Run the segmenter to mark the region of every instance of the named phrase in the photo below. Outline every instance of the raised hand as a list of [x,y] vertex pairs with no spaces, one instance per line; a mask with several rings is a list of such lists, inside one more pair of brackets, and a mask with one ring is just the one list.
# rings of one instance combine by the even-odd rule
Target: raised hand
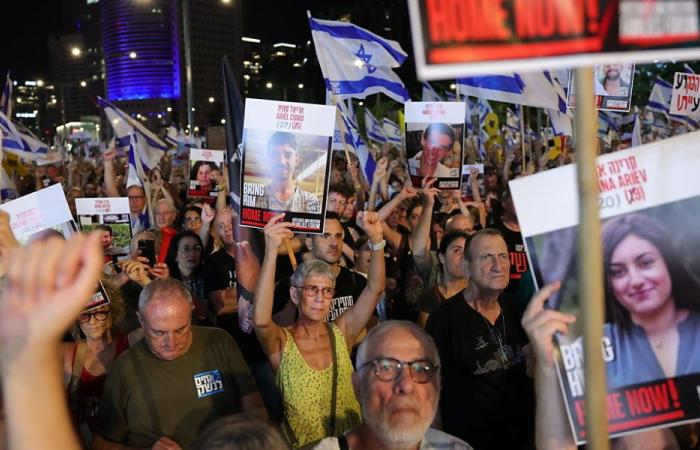
[[96,288],[103,261],[99,234],[84,235],[79,234],[66,241],[57,237],[35,242],[25,247],[16,247],[9,250],[7,274],[4,289],[0,301],[0,363],[4,373],[13,361],[32,352],[42,354],[53,349],[67,328],[74,322]]
[[427,177],[422,180],[422,188],[420,192],[424,195],[429,203],[433,204],[435,200],[435,197],[439,194],[440,190],[432,186],[435,182],[437,178]]
[[532,299],[523,315],[522,321],[522,325],[529,338],[535,354],[537,363],[552,366],[554,350],[553,343],[553,338],[556,332],[567,334],[569,324],[574,323],[576,319],[573,315],[564,313],[551,309],[544,308],[544,304],[560,287],[560,283],[556,282],[545,286],[536,293]]
[[388,162],[386,158],[382,157],[378,162],[377,160],[376,167],[374,173],[374,180],[378,180],[382,178],[386,175],[387,166]]
[[383,238],[383,233],[381,223],[376,212],[368,211],[360,211],[357,215],[357,225],[367,234],[370,239],[370,241],[375,243]]
[[202,208],[201,219],[204,224],[211,223],[213,220],[215,216],[215,212],[211,207],[210,205],[205,203]]
[[276,254],[278,248],[284,239],[290,239],[294,237],[294,234],[290,228],[294,226],[291,222],[283,222],[284,215],[286,214],[282,213],[272,217],[263,230],[265,238],[265,244],[266,252],[271,252]]

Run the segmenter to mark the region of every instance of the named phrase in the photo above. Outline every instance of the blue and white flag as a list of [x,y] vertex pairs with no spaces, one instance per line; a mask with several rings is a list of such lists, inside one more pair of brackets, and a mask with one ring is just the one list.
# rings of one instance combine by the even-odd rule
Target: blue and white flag
[[374,172],[376,168],[376,162],[360,133],[357,125],[357,121],[351,106],[346,105],[344,101],[339,101],[337,104],[338,111],[346,128],[345,133],[340,132],[345,142],[352,150],[356,155],[367,180],[371,184],[373,180]]
[[573,136],[573,124],[572,118],[568,114],[564,114],[556,110],[547,109],[545,110],[548,115],[550,119],[553,131],[555,135],[560,135]]
[[387,118],[383,118],[382,123],[383,128],[388,139],[389,143],[399,146],[401,146],[403,142],[403,134],[401,129],[399,125]]
[[563,86],[547,71],[537,71],[539,72],[513,73],[505,75],[491,75],[456,79],[460,94],[509,103],[533,106],[556,110],[562,113],[567,113],[566,97]]
[[[653,85],[647,105],[647,109],[659,113],[666,115],[671,120],[677,122],[686,124],[694,128],[698,128],[698,122],[686,116],[681,116],[669,114],[673,88],[672,84],[658,77],[657,77]],[[692,73],[692,70],[689,66],[684,70],[688,73]]]
[[3,151],[14,154],[22,158],[29,160],[38,160],[46,157],[48,150],[48,146],[42,142],[27,130],[23,128],[23,132],[4,114],[0,111],[0,132],[2,132],[2,145]]
[[168,128],[168,129],[164,138],[165,141],[173,146],[180,148],[180,147],[195,148],[195,142],[194,138],[190,136],[185,134],[182,129],[178,130],[175,126],[171,125]]
[[2,93],[0,96],[0,111],[8,117],[11,118],[12,116],[12,107],[11,100],[13,84],[8,71],[6,78],[6,81],[3,88]]
[[309,22],[317,55],[327,89],[337,98],[364,98],[369,95],[381,92],[401,103],[410,100],[410,96],[402,81],[392,69],[399,67],[408,56],[397,42],[383,38],[369,31],[347,22],[332,21],[316,19],[309,16]]
[[147,179],[144,169],[150,170],[156,167],[160,160],[169,147],[155,135],[123,111],[98,96],[98,104],[104,111],[106,116],[114,131],[116,146],[125,148],[128,152],[129,166],[127,181],[127,187],[135,185],[147,187]]
[[445,101],[441,97],[427,81],[421,81],[422,89],[422,102],[440,102]]
[[365,108],[365,123],[367,138],[376,142],[381,143],[385,143],[389,141],[384,130],[382,126],[382,123],[378,121],[368,108]]

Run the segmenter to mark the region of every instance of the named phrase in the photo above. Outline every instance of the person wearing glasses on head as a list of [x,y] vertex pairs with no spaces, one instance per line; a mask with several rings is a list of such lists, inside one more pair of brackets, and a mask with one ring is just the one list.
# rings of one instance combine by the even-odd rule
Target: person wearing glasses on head
[[469,442],[479,450],[534,449],[534,396],[532,380],[526,374],[525,355],[523,349],[528,340],[520,324],[521,319],[514,297],[506,291],[511,268],[508,248],[502,234],[496,229],[487,228],[477,232],[466,241],[463,255],[462,270],[468,283],[464,289],[450,297],[433,309],[427,321],[425,329],[435,342],[441,358],[443,387],[440,402],[442,430]]
[[176,234],[171,241],[165,261],[168,266],[171,277],[183,282],[192,296],[195,308],[193,312],[193,319],[197,321],[197,325],[213,325],[213,312],[208,306],[204,292],[203,278],[201,273],[203,261],[203,245],[199,236],[191,230]]
[[70,410],[73,416],[73,422],[79,430],[79,434],[87,449],[98,425],[99,415],[98,407],[108,369],[111,363],[129,347],[129,338],[123,331],[121,326],[125,311],[122,299],[119,293],[104,284],[111,303],[82,312],[70,331],[75,341],[62,344],[64,386],[68,392]]
[[281,327],[272,320],[274,282],[277,259],[277,249],[284,239],[293,238],[292,222],[282,222],[284,214],[275,215],[264,228],[266,250],[255,292],[254,328],[258,339],[274,370],[283,401],[283,415],[282,430],[291,447],[297,448],[325,437],[338,435],[360,423],[360,408],[352,388],[350,379],[353,369],[349,354],[357,337],[365,328],[374,311],[385,284],[384,242],[381,224],[375,212],[358,212],[358,224],[368,236],[372,252],[367,284],[355,303],[332,322],[324,322],[330,310],[335,291],[336,276],[328,262],[317,259],[306,261],[295,270],[290,281],[289,295],[298,312],[298,318],[289,326]]
[[467,450],[473,448],[464,441],[430,427],[437,412],[440,388],[440,358],[432,339],[416,324],[406,321],[387,321],[372,329],[358,349],[357,358],[357,370],[352,377],[352,383],[361,405],[363,423],[337,437],[327,437],[311,447],[315,450],[366,449],[392,449],[396,448],[418,450],[442,449]]

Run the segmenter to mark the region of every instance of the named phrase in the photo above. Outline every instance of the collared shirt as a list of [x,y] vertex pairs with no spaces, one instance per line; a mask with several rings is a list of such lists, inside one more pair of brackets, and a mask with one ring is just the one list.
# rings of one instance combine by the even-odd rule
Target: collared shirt
[[[438,430],[432,428],[428,429],[421,442],[419,449],[424,450],[474,450],[470,445],[458,438]],[[330,437],[322,440],[312,447],[309,450],[337,450],[341,449],[338,437]]]

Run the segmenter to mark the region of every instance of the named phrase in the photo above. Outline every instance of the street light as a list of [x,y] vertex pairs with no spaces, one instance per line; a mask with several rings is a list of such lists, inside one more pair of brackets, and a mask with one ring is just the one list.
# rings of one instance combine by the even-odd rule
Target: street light
[[299,89],[303,89],[304,88],[304,84],[303,83],[299,83],[298,86]]
[[167,112],[172,112],[172,107],[167,107]]
[[78,47],[72,47],[70,51],[72,56],[77,57],[81,55],[81,49]]
[[215,100],[214,97],[209,97],[208,99],[209,103],[214,103]]
[[132,59],[136,59],[138,55],[137,54],[137,53],[133,51],[129,53],[129,57]]
[[266,84],[266,88],[269,89],[271,89],[273,86],[272,82],[267,82]]
[[42,87],[44,85],[44,81],[40,79],[36,81],[38,87]]
[[86,87],[87,85],[86,81],[81,81],[80,84],[81,87]]

